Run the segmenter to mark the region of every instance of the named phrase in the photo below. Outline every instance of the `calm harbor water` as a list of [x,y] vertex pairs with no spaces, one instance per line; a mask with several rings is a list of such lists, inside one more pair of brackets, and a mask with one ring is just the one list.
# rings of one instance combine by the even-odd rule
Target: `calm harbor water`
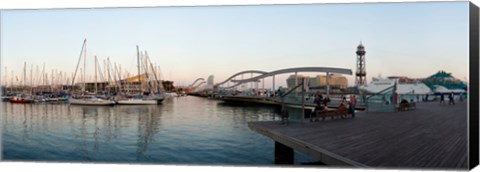
[[[234,106],[224,104],[220,101],[188,96],[165,100],[162,105],[122,106],[103,107],[79,106],[64,104],[15,104],[2,102],[1,106],[2,148],[2,159],[9,161],[44,161],[67,162],[101,162],[124,163],[172,164],[229,165],[274,165],[274,142],[270,139],[254,132],[248,128],[247,121],[281,120],[277,108],[265,106]],[[314,161],[308,157],[296,151],[295,156],[295,163],[299,164]]]

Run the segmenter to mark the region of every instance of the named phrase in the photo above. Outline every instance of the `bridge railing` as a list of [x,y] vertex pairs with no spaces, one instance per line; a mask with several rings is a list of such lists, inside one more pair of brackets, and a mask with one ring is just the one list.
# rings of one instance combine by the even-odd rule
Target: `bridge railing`
[[393,94],[395,90],[394,87],[396,86],[392,86],[383,90],[378,93],[369,95],[367,95],[366,103],[367,107],[367,112],[394,112],[395,110],[395,104],[392,102],[393,98]]

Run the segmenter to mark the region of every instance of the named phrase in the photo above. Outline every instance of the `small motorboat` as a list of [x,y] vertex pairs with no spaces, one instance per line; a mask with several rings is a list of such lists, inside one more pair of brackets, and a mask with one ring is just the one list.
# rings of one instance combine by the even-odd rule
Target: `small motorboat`
[[11,97],[9,100],[9,102],[14,103],[30,103],[33,101],[30,99],[28,99],[22,96],[13,96],[15,97]]

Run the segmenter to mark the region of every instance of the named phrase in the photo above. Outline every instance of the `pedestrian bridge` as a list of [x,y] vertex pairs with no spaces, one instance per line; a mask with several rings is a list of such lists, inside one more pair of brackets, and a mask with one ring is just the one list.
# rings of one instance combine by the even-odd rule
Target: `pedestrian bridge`
[[[352,75],[352,71],[351,69],[331,67],[295,67],[293,68],[288,68],[276,70],[268,72],[259,70],[247,70],[236,73],[232,75],[223,81],[213,85],[213,90],[209,90],[214,92],[222,90],[228,90],[236,87],[242,84],[256,82],[260,82],[260,80],[265,78],[272,77],[272,88],[276,88],[275,85],[275,76],[283,74],[294,73],[296,76],[298,72],[306,73],[304,72],[316,72],[325,73],[328,75],[334,73],[339,74]],[[326,91],[328,96],[330,90],[329,83],[329,79],[327,76],[326,84],[327,86]],[[194,87],[196,83],[201,81],[206,81],[202,78],[198,78],[195,82],[190,85],[190,88]],[[250,74],[251,77],[244,79],[244,74]],[[233,82],[233,85],[223,86],[229,82]],[[236,79],[239,75],[243,79]],[[201,82],[200,85],[202,84],[204,82]],[[255,74],[257,76],[252,76]],[[198,86],[194,88],[197,88]],[[203,90],[198,90],[201,91]]]
[[246,74],[267,74],[268,72],[256,70],[245,70],[247,71],[242,71],[235,74],[231,76],[224,81],[216,84],[213,86],[217,87],[226,83],[229,81],[233,81],[234,78],[241,75]]
[[203,83],[201,82],[205,82],[205,79],[203,78],[199,78],[195,80],[192,84],[187,87],[191,88],[195,86],[194,85],[198,82]]
[[[240,72],[237,73],[226,79],[225,81],[215,84],[215,88],[227,89],[232,88],[245,83],[253,82],[257,82],[261,79],[263,79],[269,77],[273,77],[273,88],[275,88],[274,81],[275,83],[275,75],[285,74],[289,73],[308,72],[320,72],[327,73],[327,75],[331,73],[344,74],[348,75],[352,75],[352,71],[349,69],[342,68],[326,67],[297,67],[295,68],[289,68],[272,71],[271,72],[267,72],[256,70],[248,70]],[[240,75],[246,74],[250,74],[248,73],[253,74],[261,74],[260,75],[246,79],[241,79],[239,80],[234,78]],[[219,87],[222,85],[228,82],[229,81],[234,82],[235,84],[231,86],[225,87]]]

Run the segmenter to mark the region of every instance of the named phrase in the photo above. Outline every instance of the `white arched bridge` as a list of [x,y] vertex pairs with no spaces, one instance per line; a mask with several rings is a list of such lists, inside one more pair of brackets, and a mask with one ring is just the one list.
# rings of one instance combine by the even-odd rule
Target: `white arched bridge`
[[[212,96],[214,97],[219,96],[225,101],[242,101],[263,103],[272,104],[283,104],[283,99],[279,97],[280,93],[277,95],[275,87],[275,76],[283,74],[294,73],[296,77],[299,72],[304,73],[309,72],[326,73],[327,76],[334,73],[337,74],[352,75],[352,69],[329,67],[296,67],[294,68],[289,68],[276,70],[268,72],[257,70],[247,70],[236,73],[229,77],[223,81],[213,85],[213,90],[212,88],[203,90],[195,93],[206,96]],[[259,82],[264,79],[272,76],[272,89],[268,91],[263,88],[258,90],[260,94],[255,94],[257,90],[244,92],[240,95],[236,94],[236,89],[230,89],[242,84],[249,83]],[[291,104],[298,105],[301,99],[294,96],[300,95],[296,93],[287,99],[284,99],[288,102],[290,100]],[[330,77],[326,77],[326,93],[328,97],[330,90],[329,78]],[[303,85],[301,81],[295,80],[295,85]],[[231,82],[235,83],[233,85],[223,86]],[[251,76],[247,78],[242,77],[246,74]],[[237,79],[239,75],[242,76],[241,79]],[[261,93],[262,89],[267,95]]]
[[193,82],[193,83],[186,87],[187,89],[194,90],[201,86],[201,85],[206,83],[206,82],[204,78],[199,78],[197,79]]
[[[199,82],[201,83],[206,81],[205,80],[204,78],[199,78],[195,80],[192,84],[188,86],[190,88],[194,86],[197,82]],[[203,82],[201,82],[200,81],[201,81]]]
[[[348,75],[352,75],[352,71],[349,69],[342,68],[326,67],[298,67],[296,68],[289,68],[277,70],[269,72],[262,71],[256,70],[248,70],[240,72],[237,73],[226,79],[225,81],[215,84],[215,88],[224,89],[229,89],[245,83],[253,82],[257,82],[261,79],[263,79],[269,77],[273,77],[272,88],[275,88],[275,75],[277,75],[289,73],[293,73],[297,74],[299,72],[318,72],[327,73],[327,75],[331,73],[344,74]],[[242,80],[234,79],[234,78],[240,75],[246,74],[250,74],[248,73],[253,74],[260,74],[260,75],[246,79],[240,79]],[[234,82],[235,84],[231,86],[226,87],[222,87],[220,86],[228,82],[229,81]],[[328,76],[327,78],[327,89],[328,87]]]
[[300,67],[298,68],[292,68],[282,69],[262,74],[262,75],[247,79],[241,80],[232,80],[232,82],[242,82],[240,83],[252,82],[256,81],[260,79],[281,74],[289,73],[304,72],[319,72],[332,73],[345,74],[352,75],[352,71],[349,69],[338,68],[322,67]]
[[231,80],[238,76],[245,74],[268,74],[268,72],[256,70],[248,70],[240,72],[239,72],[231,76],[224,81],[216,84],[213,86],[217,87],[226,83],[229,81],[233,81],[233,82],[235,81]]

